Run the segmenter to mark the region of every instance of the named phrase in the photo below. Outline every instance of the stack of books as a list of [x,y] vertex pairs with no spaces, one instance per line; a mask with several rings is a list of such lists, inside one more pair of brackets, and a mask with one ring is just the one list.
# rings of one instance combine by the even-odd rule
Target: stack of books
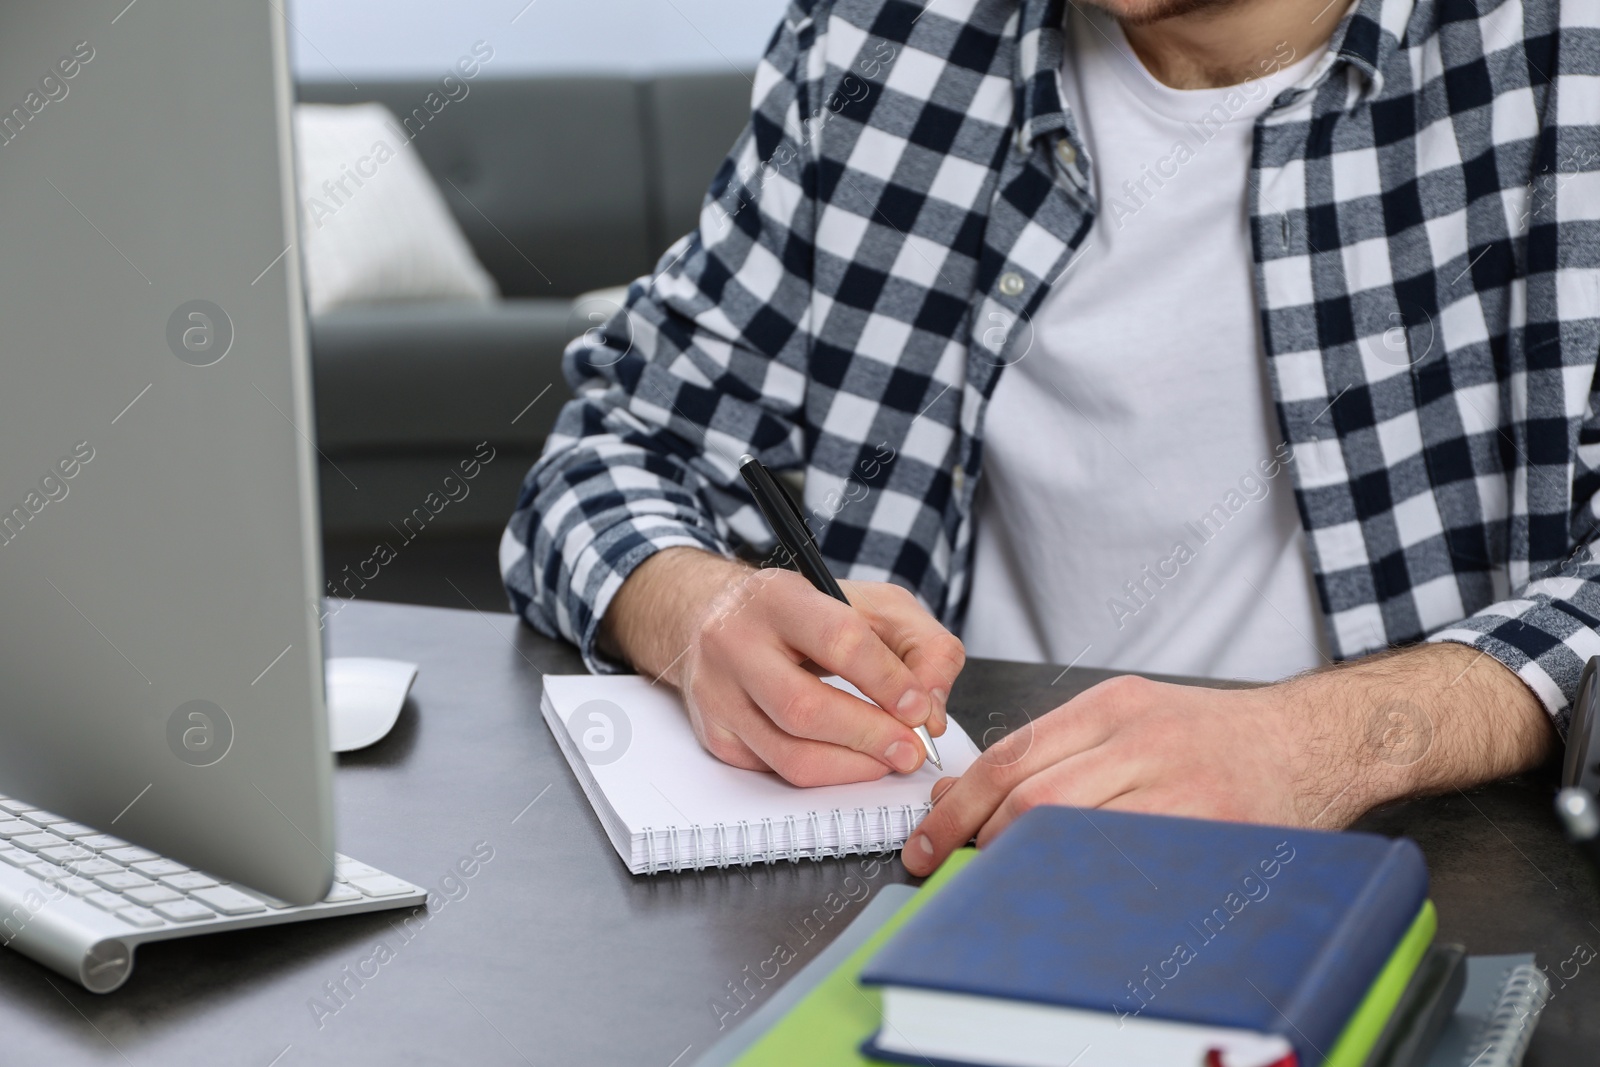
[[1461,947],[1433,945],[1437,925],[1422,854],[1409,840],[1067,808],[1040,808],[1022,818],[983,853],[959,852],[843,959],[788,994],[784,1013],[718,1053],[717,1063],[851,1065],[881,1061],[983,1067],[1390,1067],[1421,1062],[1460,999],[1465,971]]
[[1422,853],[1408,840],[1060,808],[1041,808],[1019,821],[983,857],[927,904],[869,964],[860,980],[882,991],[883,1024],[868,1046],[869,1055],[890,1060],[1023,1067],[1172,1067],[1360,1067],[1433,941],[1437,925]]

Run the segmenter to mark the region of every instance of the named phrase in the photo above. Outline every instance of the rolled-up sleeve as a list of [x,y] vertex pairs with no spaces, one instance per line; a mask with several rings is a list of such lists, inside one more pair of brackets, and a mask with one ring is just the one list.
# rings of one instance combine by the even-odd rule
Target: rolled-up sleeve
[[1580,577],[1547,578],[1531,582],[1514,597],[1494,603],[1429,637],[1431,642],[1458,642],[1478,648],[1516,673],[1539,698],[1564,738],[1583,665],[1600,651],[1600,567],[1589,557],[1586,549]]
[[1429,636],[1430,642],[1457,642],[1478,648],[1517,674],[1540,700],[1565,738],[1582,670],[1589,658],[1600,654],[1600,547],[1595,540],[1600,531],[1600,392],[1590,396],[1589,416],[1579,429],[1572,467],[1571,549],[1566,558],[1534,575],[1510,597],[1487,606]]

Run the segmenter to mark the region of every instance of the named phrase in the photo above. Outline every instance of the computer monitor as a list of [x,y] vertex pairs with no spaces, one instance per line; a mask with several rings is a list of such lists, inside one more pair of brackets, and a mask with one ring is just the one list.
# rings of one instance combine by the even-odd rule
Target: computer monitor
[[324,700],[314,431],[297,239],[284,18],[271,0],[108,0],[104,2],[0,4],[0,679],[0,791],[296,904],[318,900],[329,890],[334,857],[330,756]]

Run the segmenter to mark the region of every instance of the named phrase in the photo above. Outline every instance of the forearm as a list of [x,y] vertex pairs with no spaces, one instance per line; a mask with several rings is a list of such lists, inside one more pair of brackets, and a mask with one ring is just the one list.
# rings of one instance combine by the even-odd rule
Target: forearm
[[1296,762],[1303,784],[1304,807],[1322,809],[1302,812],[1313,826],[1345,826],[1370,808],[1395,799],[1465,788],[1539,766],[1559,741],[1542,703],[1515,674],[1487,654],[1458,643],[1439,643],[1376,655],[1290,680],[1277,688],[1296,714],[1307,716],[1297,733],[1301,748]]
[[758,573],[747,565],[699,549],[676,547],[657,552],[638,566],[616,592],[600,625],[599,646],[605,655],[628,663],[641,673],[677,686],[679,666],[693,634],[729,586]]

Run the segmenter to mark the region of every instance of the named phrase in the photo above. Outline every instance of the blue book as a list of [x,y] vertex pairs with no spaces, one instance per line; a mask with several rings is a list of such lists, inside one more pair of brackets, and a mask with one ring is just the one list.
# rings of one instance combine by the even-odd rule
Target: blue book
[[860,981],[883,988],[884,1025],[866,1049],[874,1057],[922,1063],[1053,1067],[1318,1066],[1331,1052],[1341,1032],[1423,907],[1429,881],[1420,849],[1405,839],[1045,806],[1027,813],[963,871],[868,964]]

